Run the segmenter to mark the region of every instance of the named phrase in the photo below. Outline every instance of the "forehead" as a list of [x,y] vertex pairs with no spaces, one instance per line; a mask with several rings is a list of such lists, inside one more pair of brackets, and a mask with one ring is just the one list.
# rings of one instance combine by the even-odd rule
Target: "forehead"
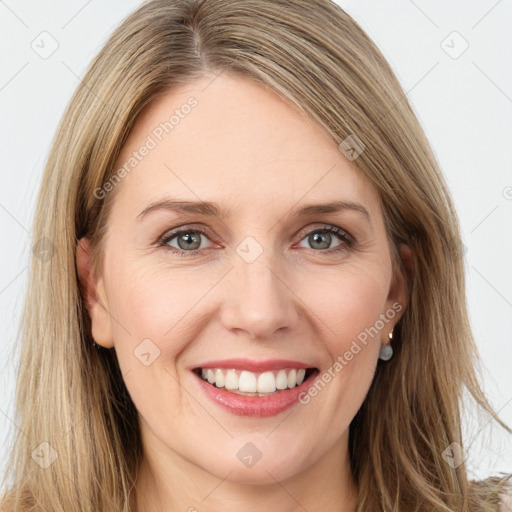
[[141,206],[141,201],[156,200],[166,194],[179,199],[213,201],[259,210],[278,200],[288,207],[302,200],[308,203],[318,200],[357,199],[366,203],[368,210],[376,209],[377,194],[369,181],[353,162],[348,161],[339,150],[337,144],[323,128],[305,116],[295,105],[285,100],[268,88],[252,80],[221,73],[219,77],[209,76],[171,90],[153,100],[138,118],[116,162],[116,169],[124,168],[128,170],[117,191],[128,204]]

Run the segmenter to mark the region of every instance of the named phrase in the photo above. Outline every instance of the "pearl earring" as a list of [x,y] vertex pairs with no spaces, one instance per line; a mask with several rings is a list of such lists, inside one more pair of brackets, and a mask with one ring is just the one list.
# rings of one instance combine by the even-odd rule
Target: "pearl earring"
[[393,349],[391,345],[391,341],[393,337],[393,328],[388,335],[389,343],[381,347],[379,353],[379,359],[383,360],[384,361],[388,361],[392,358],[393,354]]

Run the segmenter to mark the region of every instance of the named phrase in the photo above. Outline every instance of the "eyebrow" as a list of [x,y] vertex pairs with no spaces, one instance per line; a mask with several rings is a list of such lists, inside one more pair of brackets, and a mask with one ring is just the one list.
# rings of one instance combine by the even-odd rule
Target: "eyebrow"
[[[223,219],[229,216],[229,213],[221,211],[215,203],[199,201],[180,201],[169,199],[163,199],[150,204],[142,211],[137,216],[138,222],[151,212],[157,210],[166,210],[178,212],[188,212],[211,216]],[[313,204],[305,206],[298,210],[295,215],[299,217],[311,216],[316,214],[329,213],[334,213],[346,210],[356,211],[363,214],[370,222],[370,215],[368,211],[362,204],[350,201],[339,200],[333,202],[322,204]]]

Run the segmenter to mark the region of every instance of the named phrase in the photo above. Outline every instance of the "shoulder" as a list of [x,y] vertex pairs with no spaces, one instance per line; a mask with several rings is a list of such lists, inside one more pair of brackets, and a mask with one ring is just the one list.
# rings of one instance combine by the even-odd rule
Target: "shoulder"
[[[486,510],[494,510],[497,512],[512,512],[512,474],[505,474],[505,476],[491,476],[482,480],[474,480],[470,481],[470,485],[473,497],[482,504],[487,504]],[[473,512],[481,511],[480,507]]]
[[512,512],[512,486],[507,486],[502,494],[500,494],[500,512]]

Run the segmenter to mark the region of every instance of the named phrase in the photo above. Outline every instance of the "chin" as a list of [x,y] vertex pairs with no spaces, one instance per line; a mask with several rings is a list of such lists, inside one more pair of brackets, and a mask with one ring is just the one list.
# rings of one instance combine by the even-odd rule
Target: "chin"
[[[262,446],[262,442],[257,441],[237,442],[235,450],[229,450],[229,455],[220,459],[218,455],[214,458],[208,457],[203,459],[200,464],[205,470],[222,480],[226,479],[227,481],[253,485],[266,485],[287,480],[303,470],[309,465],[304,456],[305,451],[303,442],[297,453],[291,453],[288,445],[286,450],[280,450],[278,446],[273,447],[267,438],[266,446],[259,451],[255,445]],[[217,461],[212,464],[213,459]],[[283,443],[280,448],[284,448]]]

